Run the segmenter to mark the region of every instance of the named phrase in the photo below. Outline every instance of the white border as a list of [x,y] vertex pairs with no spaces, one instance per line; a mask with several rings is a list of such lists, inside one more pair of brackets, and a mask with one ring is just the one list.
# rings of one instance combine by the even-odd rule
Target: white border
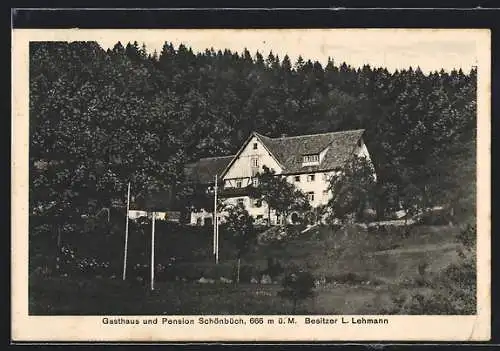
[[[450,36],[459,36],[464,33],[475,35],[478,51],[478,102],[477,187],[478,251],[477,259],[478,279],[478,314],[474,316],[387,316],[391,322],[387,325],[353,326],[352,324],[305,326],[301,323],[277,327],[247,325],[238,327],[232,326],[161,326],[108,326],[101,324],[101,316],[70,317],[28,316],[28,162],[29,128],[28,49],[29,41],[76,40],[94,40],[110,36],[127,36],[126,30],[39,30],[15,29],[12,33],[12,143],[12,245],[11,269],[12,323],[12,340],[17,341],[257,341],[336,341],[340,340],[359,341],[368,340],[391,341],[480,341],[489,340],[490,336],[490,177],[490,66],[490,30],[474,29],[458,30],[396,29],[378,30],[381,36],[386,32],[396,31],[405,32],[420,31],[427,36],[443,31]],[[157,35],[164,35],[168,30],[129,30],[133,37]],[[342,29],[321,30],[325,36],[330,31],[342,31],[345,36],[356,30]],[[301,321],[301,316],[294,316],[296,320]],[[224,30],[222,35],[227,35],[229,30]],[[272,318],[277,316],[261,316]]]

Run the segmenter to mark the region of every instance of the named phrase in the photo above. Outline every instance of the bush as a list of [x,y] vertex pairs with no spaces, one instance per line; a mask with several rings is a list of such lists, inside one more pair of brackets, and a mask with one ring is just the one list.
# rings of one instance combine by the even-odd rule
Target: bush
[[448,225],[452,220],[452,218],[449,212],[450,211],[446,209],[442,209],[440,210],[432,210],[428,211],[421,216],[419,220],[419,224],[428,225]]
[[426,315],[433,314],[440,315],[453,314],[453,306],[449,298],[441,293],[437,292],[429,296],[427,296],[419,293],[409,296],[407,300],[404,300],[404,297],[396,301],[399,303],[403,302],[401,308],[397,312],[398,314],[419,315]]
[[113,271],[110,262],[102,261],[95,257],[80,257],[70,246],[66,245],[61,248],[60,254],[56,257],[56,271],[62,274],[66,274],[72,276],[83,276],[87,277],[106,276],[111,275]]
[[314,276],[310,273],[305,271],[298,271],[286,275],[283,281],[283,290],[277,293],[282,298],[288,299],[292,301],[293,305],[293,309],[292,313],[295,313],[298,302],[314,296],[314,292],[315,282]]
[[360,218],[361,221],[366,222],[371,222],[375,221],[377,217],[377,213],[376,212],[374,209],[366,209],[362,211]]
[[477,233],[475,224],[467,224],[460,232],[457,237],[457,241],[463,245],[465,249],[469,251],[474,249],[476,244],[476,239]]
[[413,283],[413,287],[424,286],[424,285],[432,290],[430,294],[414,293],[409,293],[406,297],[396,294],[392,297],[394,308],[386,313],[403,314],[434,314],[457,315],[468,315],[476,313],[476,273],[475,248],[474,244],[476,235],[475,226],[468,225],[461,232],[456,239],[462,243],[465,250],[459,251],[461,259],[458,263],[452,264],[447,267],[440,272],[429,279],[423,279],[423,277],[418,277]]
[[350,273],[341,274],[331,277],[329,277],[329,280],[342,284],[350,284],[355,285],[360,284],[366,281],[367,281],[367,279],[355,273],[349,272]]
[[281,225],[279,226],[275,226],[259,234],[258,237],[259,242],[269,244],[283,242],[292,240],[301,236],[301,232],[306,226],[290,225]]
[[267,274],[273,279],[284,272],[284,269],[279,261],[273,257],[268,257],[267,262],[267,267],[265,271],[263,273]]

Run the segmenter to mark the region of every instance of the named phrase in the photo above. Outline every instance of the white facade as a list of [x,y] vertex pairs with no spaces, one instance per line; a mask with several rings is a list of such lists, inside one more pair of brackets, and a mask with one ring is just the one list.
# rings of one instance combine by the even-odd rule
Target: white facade
[[[180,213],[166,212],[161,211],[157,212],[154,212],[155,218],[155,220],[166,221],[175,222],[179,222],[179,217]],[[152,215],[151,212],[149,212],[141,210],[129,210],[128,217],[132,220],[136,220],[142,217],[146,217],[150,219],[151,219]]]
[[[222,180],[219,180],[219,187],[228,188],[243,188],[250,185],[255,181],[257,172],[262,171],[264,165],[273,170],[278,174],[282,173],[282,168],[274,157],[270,153],[256,136],[253,136],[246,145],[240,152],[227,171]],[[256,201],[248,196],[241,196],[226,199],[224,204],[231,205],[235,205],[241,202],[247,210],[257,221],[267,219],[268,215],[268,207],[266,203]],[[194,225],[212,224],[213,214],[202,209],[201,211],[192,213],[190,223]],[[275,216],[274,211],[271,211],[271,223],[275,223]],[[221,213],[219,219],[222,223],[225,213]]]
[[243,149],[237,154],[236,158],[230,166],[223,178],[224,183],[224,187],[244,187],[250,185],[253,177],[261,170],[264,165],[273,170],[279,175],[282,171],[282,167],[256,136],[253,136]]
[[[151,215],[149,212],[141,210],[129,210],[129,214],[128,216],[129,218],[134,220],[139,218],[142,217],[151,217]],[[155,220],[164,220],[166,215],[166,212],[155,212]]]
[[[235,158],[228,166],[224,173],[223,177],[219,182],[219,187],[223,186],[224,189],[233,188],[244,188],[256,181],[255,175],[266,166],[270,169],[274,170],[277,175],[281,174],[286,177],[287,181],[294,185],[301,190],[309,197],[312,208],[327,204],[332,195],[328,189],[331,177],[340,174],[339,170],[330,169],[312,172],[283,173],[283,167],[260,140],[257,136],[254,135],[236,155]],[[226,198],[224,203],[234,205],[241,201],[249,213],[258,221],[268,221],[268,205],[264,202],[259,204],[258,201],[247,196]],[[213,214],[203,210],[192,213],[190,223],[194,225],[212,224]],[[320,164],[328,150],[329,146],[317,154],[304,158],[303,166],[312,166]],[[368,150],[362,138],[353,153],[358,156],[370,158]],[[271,224],[276,224],[277,220],[275,212],[271,211]],[[219,221],[223,221],[224,213],[219,213]]]

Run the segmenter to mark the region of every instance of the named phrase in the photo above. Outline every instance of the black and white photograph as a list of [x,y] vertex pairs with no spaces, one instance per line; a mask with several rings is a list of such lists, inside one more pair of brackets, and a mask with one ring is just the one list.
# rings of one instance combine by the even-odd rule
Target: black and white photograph
[[[478,242],[479,235],[478,210],[479,104],[478,73],[481,69],[481,30],[338,30],[190,30],[142,31],[82,31],[65,37],[34,35],[26,47],[27,127],[27,234],[27,316],[99,316],[100,325],[143,324],[142,315],[155,316],[158,324],[260,324],[264,316],[288,316],[283,323],[388,325],[390,316],[475,316],[490,287],[478,292]],[[235,316],[251,316],[250,322]]]

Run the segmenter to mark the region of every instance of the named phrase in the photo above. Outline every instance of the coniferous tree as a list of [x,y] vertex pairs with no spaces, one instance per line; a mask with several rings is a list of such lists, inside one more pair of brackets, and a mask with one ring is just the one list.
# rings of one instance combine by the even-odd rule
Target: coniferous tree
[[293,67],[288,56],[279,57],[273,53],[232,52],[226,48],[208,49],[196,54],[184,44],[175,49],[172,43],[165,42],[157,58],[137,43],[117,43],[106,52],[96,42],[52,43],[31,43],[30,53],[30,165],[40,162],[46,165],[31,177],[31,207],[56,202],[63,214],[78,206],[83,211],[91,204],[95,207],[108,205],[110,199],[123,193],[128,180],[133,179],[139,184],[151,183],[158,188],[183,181],[183,164],[201,157],[233,154],[252,130],[271,136],[304,134],[363,128],[368,146],[377,171],[377,188],[380,213],[391,211],[400,204],[406,206],[408,189],[418,193],[424,207],[459,203],[458,199],[474,199],[475,193],[463,188],[475,179],[476,97],[476,69],[466,73],[460,70],[424,73],[417,67],[390,72],[384,68],[375,68],[368,65],[355,69],[346,63],[336,65],[332,57],[325,65],[298,57]]

